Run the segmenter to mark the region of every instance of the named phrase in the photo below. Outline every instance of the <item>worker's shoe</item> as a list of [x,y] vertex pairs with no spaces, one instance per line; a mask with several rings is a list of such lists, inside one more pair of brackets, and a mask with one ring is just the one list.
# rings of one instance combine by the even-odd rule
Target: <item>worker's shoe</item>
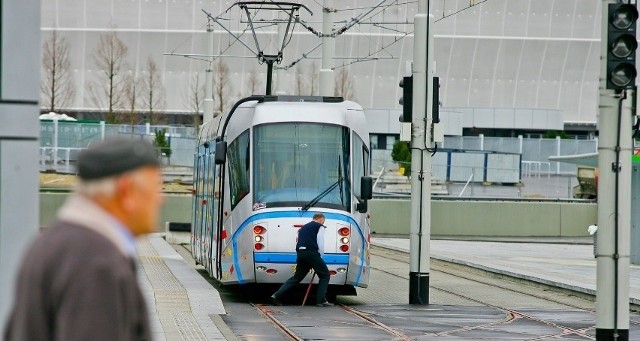
[[318,307],[327,307],[334,306],[334,304],[327,301],[325,301],[325,302],[317,304],[315,305]]
[[276,305],[277,306],[281,306],[283,305],[281,301],[279,301],[275,295],[276,294],[271,295],[270,297],[272,304]]

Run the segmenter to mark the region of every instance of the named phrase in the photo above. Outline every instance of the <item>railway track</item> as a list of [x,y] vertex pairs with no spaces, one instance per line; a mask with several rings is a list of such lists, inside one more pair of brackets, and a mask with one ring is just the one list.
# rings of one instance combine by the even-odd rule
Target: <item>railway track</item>
[[[432,262],[431,276],[440,280],[430,283],[431,297],[455,297],[464,301],[465,305],[452,305],[432,304],[425,306],[409,305],[405,303],[391,304],[380,304],[367,298],[339,297],[336,307],[323,308],[311,306],[302,307],[298,305],[272,306],[256,301],[249,305],[278,332],[279,336],[252,337],[251,339],[328,340],[407,340],[445,338],[458,339],[462,337],[477,339],[491,339],[502,338],[526,340],[573,339],[594,340],[595,316],[593,299],[582,294],[576,295],[564,289],[555,290],[541,285],[514,281],[481,271],[443,262]],[[390,268],[374,267],[373,271],[390,278],[385,285],[394,286],[393,279],[401,283],[408,283],[408,271],[403,275],[391,270],[403,264],[408,267],[406,254],[373,248],[372,257],[380,257],[376,263],[395,262]],[[530,304],[521,297],[535,301],[531,308],[521,308]],[[633,327],[640,325],[636,316],[631,322]],[[493,290],[492,294],[483,295],[483,290]],[[470,290],[459,290],[460,284]]]
[[[337,324],[338,323],[347,325],[358,326],[352,329],[353,333],[346,333],[344,327],[341,333],[345,340],[353,340],[358,339],[359,333],[362,337],[362,328],[370,328],[385,334],[381,339],[394,340],[413,340],[410,336],[403,333],[375,319],[363,312],[348,306],[341,304],[337,304],[335,308],[330,308]],[[311,339],[297,329],[303,330],[308,328],[299,328],[299,325],[293,326],[288,326],[277,317],[283,312],[277,307],[260,304],[254,304],[250,304],[257,309],[263,316],[268,319],[286,336],[290,339],[299,341]],[[357,317],[361,321],[343,320],[338,320],[338,316],[344,315],[345,313]],[[336,312],[336,309],[341,309],[341,312]]]
[[[460,265],[437,261],[431,262],[430,305],[407,305],[408,289],[408,254],[375,247],[371,251],[374,279],[369,288],[360,291],[358,296],[338,296],[336,307],[299,306],[301,300],[294,300],[284,307],[265,304],[272,289],[250,289],[250,298],[243,292],[216,285],[224,298],[228,314],[221,317],[240,340],[375,340],[481,339],[548,340],[558,339],[595,340],[595,305],[593,296],[515,279]],[[640,317],[632,313],[630,321],[630,335],[640,335]]]

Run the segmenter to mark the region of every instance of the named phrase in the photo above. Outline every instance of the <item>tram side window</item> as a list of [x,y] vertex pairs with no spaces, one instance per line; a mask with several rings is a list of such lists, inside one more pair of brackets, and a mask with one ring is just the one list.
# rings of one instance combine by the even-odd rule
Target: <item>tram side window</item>
[[360,137],[354,134],[353,153],[353,192],[355,196],[360,197],[361,195],[361,185],[360,180],[362,176],[368,175],[369,153],[364,143]]
[[231,143],[228,148],[229,176],[231,203],[232,210],[249,192],[250,188],[249,157],[249,130],[246,130]]

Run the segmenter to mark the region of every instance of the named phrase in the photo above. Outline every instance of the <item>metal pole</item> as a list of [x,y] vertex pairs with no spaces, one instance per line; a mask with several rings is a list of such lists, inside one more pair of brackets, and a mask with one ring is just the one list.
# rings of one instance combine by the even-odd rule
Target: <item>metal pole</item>
[[58,161],[58,157],[59,135],[59,125],[58,118],[53,118],[54,135],[53,140],[53,162],[52,169],[57,170]]
[[[556,136],[556,155],[559,156],[561,155],[561,140],[560,136]],[[560,173],[560,162],[556,162],[556,175],[559,175]]]
[[323,12],[322,61],[320,72],[320,78],[319,82],[320,94],[322,96],[335,96],[334,72],[333,70],[334,66],[333,59],[335,55],[335,38],[331,37],[331,34],[333,30],[333,14],[335,10],[333,7],[333,0],[323,0]]
[[272,80],[273,66],[274,60],[266,60],[267,67],[268,69],[267,68],[266,93],[264,93],[268,96],[272,94]]
[[429,0],[419,0],[418,5],[418,12],[414,18],[414,53],[413,76],[413,105],[411,149],[412,156],[411,167],[411,196],[410,261],[409,304],[429,304],[430,239],[431,181],[431,157],[427,149],[430,144],[431,115],[426,109],[431,107],[432,96],[428,85],[432,80],[431,68],[433,55],[433,34],[430,30],[430,17],[428,16]]
[[[286,72],[281,66],[276,69],[276,74],[274,88],[276,94],[286,94],[285,85],[285,79]],[[286,32],[286,25],[282,24],[278,24],[278,30],[277,41],[281,43],[284,39]],[[283,11],[279,11],[278,14],[279,19],[284,20],[285,18],[285,14]]]
[[[598,121],[600,136],[598,143],[598,165],[600,172],[598,184],[598,230],[596,239],[597,247],[596,340],[628,340],[629,332],[629,276],[630,244],[631,160],[632,147],[631,136],[631,120],[630,99],[623,100],[624,92],[618,94],[613,90],[606,89],[606,72],[608,5],[614,1],[602,0],[602,26],[601,61],[599,95],[599,114]],[[619,153],[615,148],[620,143]]]
[[213,120],[214,116],[213,74],[214,50],[214,35],[213,24],[211,19],[209,16],[207,25],[208,41],[208,52],[211,59],[208,64],[207,68],[205,72],[205,93],[203,107],[204,114],[203,117],[203,124],[212,120]]

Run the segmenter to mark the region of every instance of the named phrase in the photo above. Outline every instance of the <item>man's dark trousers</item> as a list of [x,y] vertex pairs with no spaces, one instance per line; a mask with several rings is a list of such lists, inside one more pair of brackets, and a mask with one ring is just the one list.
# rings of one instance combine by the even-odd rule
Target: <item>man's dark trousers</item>
[[329,271],[326,265],[317,251],[307,250],[297,250],[297,261],[296,270],[294,276],[288,279],[274,295],[277,298],[281,298],[283,293],[301,282],[311,269],[313,268],[319,279],[317,290],[317,304],[324,303],[326,299],[326,294],[330,278]]

